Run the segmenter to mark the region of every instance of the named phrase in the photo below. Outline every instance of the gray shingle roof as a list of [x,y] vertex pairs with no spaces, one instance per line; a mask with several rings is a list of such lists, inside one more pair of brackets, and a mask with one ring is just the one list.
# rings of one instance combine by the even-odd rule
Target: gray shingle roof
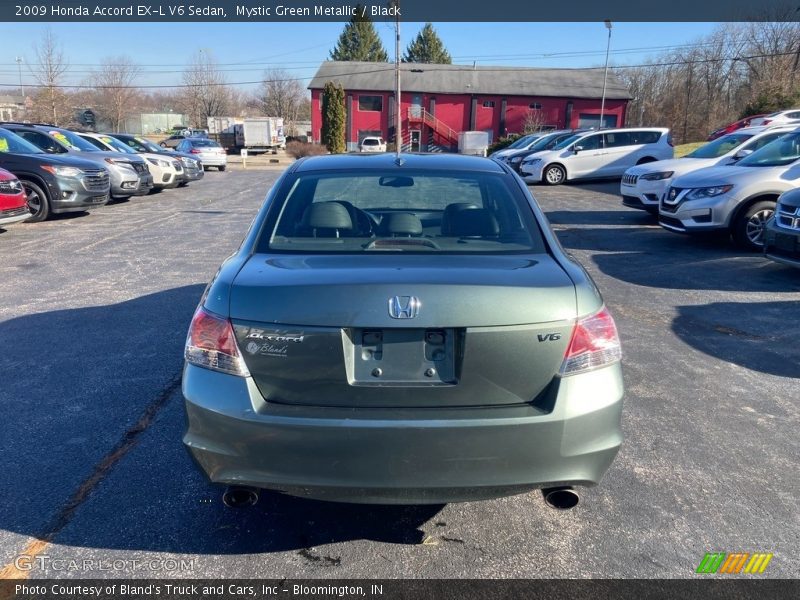
[[[584,98],[600,98],[602,93],[604,69],[565,69],[483,66],[425,64],[415,63],[402,63],[401,68],[401,86],[403,91],[411,92],[498,95],[542,96]],[[345,90],[389,91],[394,89],[394,63],[388,63],[327,61],[322,63],[309,85],[309,89],[321,89],[329,81],[337,81],[342,84]],[[614,73],[609,72],[606,93],[607,99],[631,99],[628,89]]]

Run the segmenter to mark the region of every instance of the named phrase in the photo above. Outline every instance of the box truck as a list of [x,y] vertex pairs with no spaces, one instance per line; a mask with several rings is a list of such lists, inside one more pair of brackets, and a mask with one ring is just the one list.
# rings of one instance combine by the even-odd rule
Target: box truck
[[489,144],[489,136],[488,132],[482,131],[466,131],[458,133],[458,152],[464,154],[486,156]]

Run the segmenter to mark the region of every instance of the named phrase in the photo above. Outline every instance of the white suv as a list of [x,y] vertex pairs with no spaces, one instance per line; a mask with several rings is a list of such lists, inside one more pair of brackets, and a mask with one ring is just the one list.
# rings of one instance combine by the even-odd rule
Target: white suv
[[623,173],[620,188],[623,204],[629,207],[645,210],[657,215],[660,200],[673,179],[705,167],[732,164],[796,128],[798,126],[780,126],[778,127],[756,127],[744,128],[721,137],[698,148],[682,158],[653,162],[632,167]]
[[609,129],[579,133],[561,142],[552,150],[538,154],[533,161],[525,163],[521,168],[521,174],[526,182],[533,183],[543,182],[552,185],[557,185],[573,179],[607,177],[620,177],[630,166],[671,158],[675,155],[669,128],[626,128],[624,129]]
[[763,249],[764,225],[773,215],[777,199],[783,192],[800,186],[800,129],[784,135],[743,159],[734,166],[719,166],[702,169],[674,179],[662,200],[659,209],[659,224],[672,232],[693,233],[715,231],[729,231],[738,244],[752,250]]
[[386,142],[380,137],[365,137],[361,142],[359,148],[361,152],[386,152]]

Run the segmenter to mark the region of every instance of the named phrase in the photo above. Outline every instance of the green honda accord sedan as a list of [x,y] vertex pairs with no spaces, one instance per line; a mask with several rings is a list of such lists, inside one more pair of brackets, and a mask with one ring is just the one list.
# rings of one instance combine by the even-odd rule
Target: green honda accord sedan
[[212,482],[229,486],[224,498],[229,506],[255,502],[261,489],[326,500],[368,503],[438,503],[491,498],[542,488],[553,506],[568,507],[578,502],[573,487],[596,485],[610,466],[621,444],[622,377],[620,344],[615,324],[590,276],[560,246],[543,213],[520,178],[506,166],[485,158],[451,155],[360,154],[306,158],[293,164],[273,186],[238,251],[224,262],[206,290],[192,320],[186,343],[183,391],[189,424],[183,443]]

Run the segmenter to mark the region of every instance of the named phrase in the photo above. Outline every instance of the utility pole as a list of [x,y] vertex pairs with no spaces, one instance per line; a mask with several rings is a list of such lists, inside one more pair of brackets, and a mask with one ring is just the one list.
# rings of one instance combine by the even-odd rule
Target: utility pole
[[19,81],[21,93],[24,99],[25,95],[25,90],[23,85],[22,76],[22,67],[23,57],[17,56],[15,60],[18,65],[19,75]]
[[612,24],[610,20],[605,20],[604,22],[608,32],[607,50],[606,54],[605,69],[603,82],[603,86],[601,102],[600,120],[599,129],[603,129],[604,117],[605,98],[606,92],[609,57],[612,27]]
[[392,0],[391,5],[396,8],[395,37],[395,74],[396,122],[395,126],[396,132],[395,138],[396,146],[396,161],[400,161],[401,150],[403,138],[402,135],[402,112],[401,89],[400,60],[400,28],[399,5],[399,0]]

